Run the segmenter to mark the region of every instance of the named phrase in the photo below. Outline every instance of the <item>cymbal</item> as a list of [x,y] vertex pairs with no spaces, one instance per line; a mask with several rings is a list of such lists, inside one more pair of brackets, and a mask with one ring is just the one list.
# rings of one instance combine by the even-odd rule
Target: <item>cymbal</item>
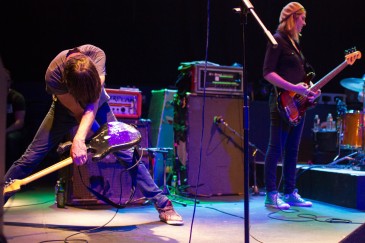
[[352,91],[358,92],[362,92],[363,88],[363,87],[365,80],[360,78],[347,78],[342,80],[341,79],[340,83],[343,87]]

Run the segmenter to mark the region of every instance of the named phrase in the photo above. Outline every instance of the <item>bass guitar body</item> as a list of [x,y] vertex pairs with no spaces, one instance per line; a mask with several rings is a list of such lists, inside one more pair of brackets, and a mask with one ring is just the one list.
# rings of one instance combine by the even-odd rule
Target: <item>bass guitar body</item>
[[[307,97],[298,94],[294,92],[288,91],[282,91],[278,93],[277,105],[278,109],[281,116],[291,125],[295,126],[299,124],[303,117],[307,109],[314,107],[317,103],[311,103]],[[305,78],[303,82],[309,85],[315,74],[311,71]]]

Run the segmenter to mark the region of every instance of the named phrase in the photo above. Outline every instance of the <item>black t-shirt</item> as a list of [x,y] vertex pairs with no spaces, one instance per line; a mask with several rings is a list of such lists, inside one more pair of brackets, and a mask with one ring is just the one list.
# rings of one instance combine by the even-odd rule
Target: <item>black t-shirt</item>
[[14,90],[10,89],[10,90],[7,97],[7,127],[8,127],[15,122],[15,112],[18,111],[24,111],[26,108],[26,103],[23,95],[18,92]]
[[[266,51],[264,63],[263,68],[263,74],[264,76],[271,72],[276,72],[282,77],[289,82],[295,84],[299,83],[303,81],[306,75],[306,70],[304,57],[295,49],[290,40],[286,35],[280,32],[275,32],[274,37],[278,44],[277,48],[273,48],[269,42]],[[297,44],[298,48],[301,47]]]

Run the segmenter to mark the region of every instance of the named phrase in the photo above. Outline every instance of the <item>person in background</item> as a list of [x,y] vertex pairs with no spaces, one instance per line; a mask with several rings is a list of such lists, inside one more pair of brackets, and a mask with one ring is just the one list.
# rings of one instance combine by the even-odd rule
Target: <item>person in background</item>
[[[313,71],[303,55],[299,41],[302,29],[306,24],[306,11],[300,3],[296,2],[290,2],[281,11],[277,30],[274,37],[279,45],[275,48],[269,43],[267,46],[263,68],[263,77],[273,85],[269,100],[270,112],[270,134],[269,143],[265,159],[265,173],[264,171],[266,191],[265,206],[280,209],[288,209],[292,206],[298,206],[311,207],[312,203],[303,199],[298,193],[296,186],[296,167],[300,142],[305,119],[303,118],[298,125],[294,126],[289,124],[281,115],[278,110],[277,103],[278,93],[285,90],[307,97],[312,102],[320,95],[320,91],[315,93],[309,89],[309,85],[303,83],[303,79],[309,71]],[[276,175],[277,171],[277,164],[281,158],[283,162],[283,179],[284,197],[278,192],[277,179]]]
[[19,92],[11,88],[12,82],[11,76],[8,70],[4,69],[5,73],[5,79],[7,91],[7,100],[6,133],[6,170],[10,167],[12,162],[19,158],[23,151],[25,146],[24,141],[25,137],[24,133],[24,129],[26,110],[26,102],[24,96]]
[[[103,50],[93,45],[87,44],[68,50],[61,51],[51,62],[47,69],[45,76],[46,86],[46,91],[53,95],[53,101],[49,111],[39,128],[33,140],[21,158],[15,161],[4,177],[7,184],[12,179],[21,179],[26,177],[38,166],[49,151],[60,144],[63,138],[69,134],[76,125],[77,127],[70,150],[70,156],[75,164],[81,166],[87,162],[87,149],[85,141],[92,133],[97,131],[99,127],[108,122],[117,121],[108,103],[109,97],[104,88],[106,72],[105,64],[106,60],[106,56]],[[135,176],[137,186],[145,197],[153,202],[159,214],[160,220],[168,224],[179,225],[183,224],[182,217],[175,211],[171,202],[163,192],[154,182],[143,162],[140,161],[131,174]],[[130,167],[135,163],[133,156],[134,148],[126,150],[118,151],[117,156]],[[11,194],[5,196],[5,203],[11,195]]]

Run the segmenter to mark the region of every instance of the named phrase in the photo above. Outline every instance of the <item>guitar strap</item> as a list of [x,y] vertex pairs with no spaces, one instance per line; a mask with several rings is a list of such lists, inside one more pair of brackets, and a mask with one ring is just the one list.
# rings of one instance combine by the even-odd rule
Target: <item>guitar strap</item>
[[310,73],[311,72],[315,73],[314,70],[314,69],[310,63],[309,65],[309,63],[303,54],[301,50],[301,48],[299,44],[300,43],[295,42],[289,35],[288,37],[292,45],[300,56],[303,61],[306,73]]
[[[301,58],[304,64],[305,69],[306,73],[313,72],[314,74],[314,69],[310,63],[309,65],[309,63],[302,53],[300,45],[296,42],[288,35],[287,34],[287,39],[288,39],[290,43],[294,48],[297,53]],[[276,86],[274,86],[275,94],[278,99],[279,94]]]

